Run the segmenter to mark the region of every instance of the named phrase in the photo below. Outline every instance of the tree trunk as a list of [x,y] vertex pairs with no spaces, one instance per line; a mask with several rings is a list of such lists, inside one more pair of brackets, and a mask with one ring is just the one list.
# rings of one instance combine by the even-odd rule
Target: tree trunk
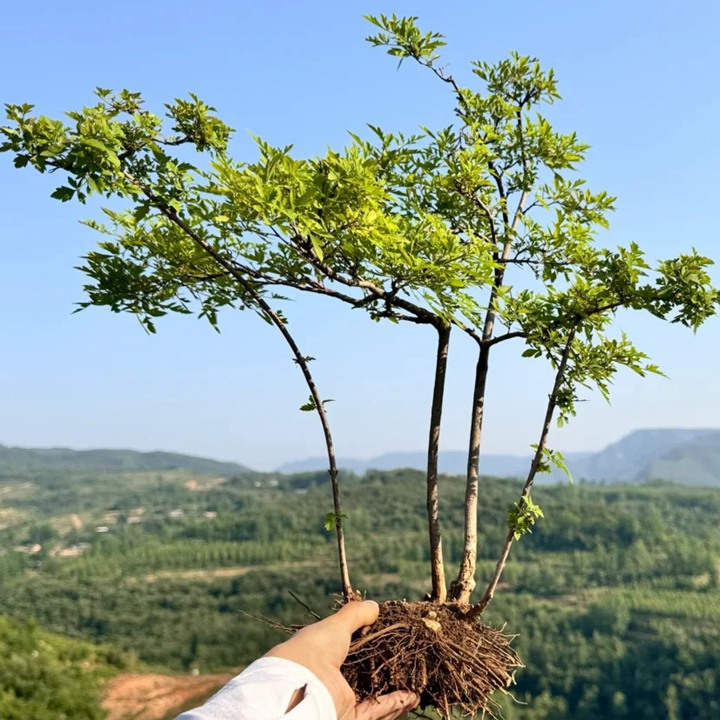
[[[528,475],[520,496],[520,501],[529,496],[532,486],[540,465],[545,448],[557,402],[558,395],[565,377],[565,372],[576,331],[574,327],[570,332],[562,355],[559,362],[552,391],[549,396],[540,437],[535,453],[533,457]],[[471,616],[479,618],[492,600],[499,581],[506,564],[514,539],[514,528],[510,527],[494,573],[480,602],[472,609]]]
[[[469,605],[471,594],[476,584],[475,579],[477,548],[477,520],[479,469],[479,463],[490,352],[499,295],[504,279],[506,267],[503,263],[509,258],[512,246],[513,227],[509,238],[504,241],[501,256],[495,260],[502,261],[496,268],[484,323],[474,384],[466,482],[464,547],[462,560],[457,578],[451,583],[450,599],[462,605]],[[497,178],[500,196],[505,198],[505,193],[500,179]],[[503,212],[504,220],[507,227],[510,218]]]
[[465,501],[465,524],[463,556],[457,578],[450,585],[450,599],[461,604],[469,604],[471,594],[475,586],[475,576],[477,549],[477,519],[479,463],[486,385],[488,373],[490,346],[481,345],[477,364],[473,397],[467,471]]
[[437,326],[438,340],[428,446],[427,483],[427,510],[432,584],[431,601],[444,602],[447,594],[442,549],[442,541],[439,520],[438,497],[438,462],[440,433],[451,326]]

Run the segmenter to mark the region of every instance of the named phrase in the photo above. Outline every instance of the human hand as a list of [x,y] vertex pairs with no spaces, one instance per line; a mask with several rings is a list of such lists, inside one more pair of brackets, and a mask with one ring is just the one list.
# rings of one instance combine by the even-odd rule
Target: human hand
[[[348,653],[352,634],[361,627],[372,624],[378,617],[379,607],[374,601],[352,601],[343,606],[337,613],[321,621],[303,628],[285,642],[271,649],[266,656],[285,658],[307,668],[325,685],[334,701],[338,720],[397,720],[418,705],[419,699],[416,694],[408,691],[397,691],[357,704],[354,693],[340,672],[340,668]],[[301,693],[291,707],[302,699]]]

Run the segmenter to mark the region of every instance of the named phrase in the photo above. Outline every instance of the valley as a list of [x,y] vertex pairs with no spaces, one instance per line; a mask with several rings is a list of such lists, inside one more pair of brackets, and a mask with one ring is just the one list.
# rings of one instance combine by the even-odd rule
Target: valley
[[[289,589],[322,616],[328,612],[339,589],[333,536],[324,529],[324,517],[331,504],[326,472],[281,475],[242,471],[224,476],[179,469],[104,470],[18,467],[0,472],[0,606],[10,628],[8,658],[34,652],[23,635],[50,631],[55,642],[71,644],[78,659],[56,669],[71,674],[91,652],[105,658],[94,674],[80,673],[73,682],[95,683],[95,706],[73,710],[78,720],[103,718],[102,700],[123,695],[109,678],[225,676],[259,656],[283,635],[256,618],[266,617],[285,625],[308,621],[304,609],[290,596]],[[507,720],[599,720],[603,718],[715,718],[720,687],[716,670],[720,663],[720,490],[657,483],[544,485],[532,495],[546,514],[531,534],[518,542],[487,621],[518,634],[516,646],[527,667],[519,672],[513,696],[502,701]],[[420,599],[428,589],[428,555],[424,515],[423,474],[414,470],[368,471],[362,476],[347,473],[341,478],[352,580],[371,597]],[[479,578],[489,577],[506,529],[507,509],[519,490],[517,481],[483,477],[480,503]],[[441,481],[444,549],[449,573],[462,552],[463,478],[445,475]],[[159,693],[171,714],[189,698],[168,679]],[[3,688],[25,676],[6,664],[0,666]],[[1,717],[34,717],[2,712],[19,698],[5,693],[0,696]],[[130,720],[124,716],[113,701],[112,720]],[[48,700],[45,718],[60,718]]]

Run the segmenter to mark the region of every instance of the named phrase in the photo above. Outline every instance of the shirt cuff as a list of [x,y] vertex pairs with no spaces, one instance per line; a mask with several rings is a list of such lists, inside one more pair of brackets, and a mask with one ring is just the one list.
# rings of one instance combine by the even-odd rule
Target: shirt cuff
[[[183,713],[176,720],[336,720],[337,716],[333,700],[328,690],[310,670],[290,660],[274,657],[264,657],[255,661],[226,685],[200,708]],[[305,687],[304,697],[292,711],[286,712],[295,691]]]

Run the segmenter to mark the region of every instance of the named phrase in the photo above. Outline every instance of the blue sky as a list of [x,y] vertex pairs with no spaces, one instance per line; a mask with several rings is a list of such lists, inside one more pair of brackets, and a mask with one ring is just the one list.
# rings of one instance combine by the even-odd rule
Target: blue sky
[[[718,260],[717,208],[720,156],[717,141],[720,4],[706,0],[582,3],[566,1],[467,2],[207,1],[42,2],[11,4],[4,10],[0,39],[0,101],[35,103],[40,113],[55,114],[91,102],[94,86],[142,90],[151,109],[191,91],[217,107],[221,117],[238,130],[232,144],[236,157],[252,157],[251,131],[276,144],[294,143],[297,153],[311,155],[345,143],[347,134],[371,122],[389,130],[448,124],[453,103],[442,85],[408,62],[397,72],[394,60],[363,42],[370,29],[360,15],[380,12],[418,15],[422,26],[448,35],[443,57],[460,81],[469,80],[469,60],[498,60],[514,49],[555,68],[563,100],[548,113],[558,129],[574,130],[593,147],[581,171],[591,187],[619,196],[607,243],[639,242],[652,258],[674,255],[692,246]],[[296,411],[308,395],[280,337],[250,313],[224,315],[221,336],[191,317],[160,321],[157,336],[146,336],[135,319],[98,308],[72,315],[73,303],[82,300],[83,276],[72,268],[97,239],[77,221],[95,211],[50,200],[54,179],[14,170],[9,157],[0,155],[0,443],[15,445],[165,449],[235,460],[266,470],[294,458],[322,454],[322,438],[316,417]],[[322,395],[337,399],[330,407],[340,455],[369,456],[387,451],[422,449],[426,440],[434,339],[425,328],[376,325],[348,309],[305,299],[286,308],[304,351],[318,358],[315,368]],[[670,375],[670,380],[618,376],[612,407],[590,394],[572,425],[554,434],[552,445],[567,450],[597,449],[638,427],[718,427],[720,320],[709,321],[696,335],[654,320],[622,316],[618,323]],[[549,373],[539,364],[517,359],[520,346],[496,354],[494,384],[489,397],[485,451],[520,454],[537,438]],[[453,346],[442,447],[459,450],[466,445],[474,349],[459,336]]]

